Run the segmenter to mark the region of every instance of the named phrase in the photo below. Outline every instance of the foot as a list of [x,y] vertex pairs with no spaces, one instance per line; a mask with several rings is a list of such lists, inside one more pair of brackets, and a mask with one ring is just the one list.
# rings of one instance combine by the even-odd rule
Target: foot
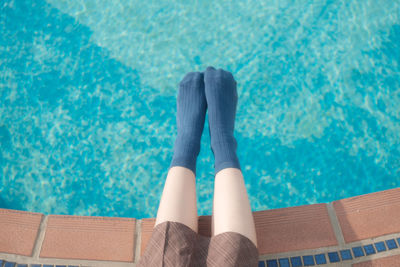
[[237,91],[237,84],[231,73],[220,69],[217,70],[212,67],[208,67],[204,73],[205,91],[208,109],[209,127],[211,139],[211,146],[215,160],[215,174],[225,168],[231,167],[240,169],[240,165],[236,153],[237,143],[234,137],[234,125],[236,114],[236,110],[238,98]]
[[203,130],[207,105],[204,86],[204,77],[203,73],[197,72],[189,72],[179,84],[179,90],[177,100],[177,113],[176,117],[178,134],[174,146],[174,153],[170,168],[174,166],[181,166],[190,169],[196,176],[196,163],[197,157],[200,151],[200,143]]

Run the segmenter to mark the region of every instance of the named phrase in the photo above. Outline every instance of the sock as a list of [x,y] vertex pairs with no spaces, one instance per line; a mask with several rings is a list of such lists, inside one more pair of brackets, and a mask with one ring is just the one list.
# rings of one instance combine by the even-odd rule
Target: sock
[[208,67],[204,74],[205,88],[208,110],[209,128],[211,139],[211,146],[215,160],[215,175],[222,169],[230,167],[240,169],[240,166],[238,158],[236,154],[237,144],[236,140],[234,137],[234,123],[236,115],[236,109],[238,98],[237,93],[236,82],[231,73],[220,69],[217,70],[212,67]]
[[177,100],[177,113],[176,117],[177,125],[177,137],[174,146],[174,154],[170,166],[170,168],[174,166],[181,166],[190,169],[196,176],[196,165],[197,157],[200,151],[200,143],[203,130],[207,105],[204,88],[204,77],[203,73],[197,72],[189,72],[179,84],[179,90]]

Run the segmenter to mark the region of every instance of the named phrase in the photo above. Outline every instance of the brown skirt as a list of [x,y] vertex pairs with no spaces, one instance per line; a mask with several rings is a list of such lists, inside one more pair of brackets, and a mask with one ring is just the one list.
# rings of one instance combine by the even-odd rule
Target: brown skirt
[[258,264],[258,250],[252,241],[243,235],[235,232],[225,232],[212,237],[201,236],[184,224],[176,222],[166,221],[156,226],[153,230],[152,235],[143,255],[138,262],[137,267],[203,267],[207,266],[218,267],[224,266],[225,267],[256,267]]

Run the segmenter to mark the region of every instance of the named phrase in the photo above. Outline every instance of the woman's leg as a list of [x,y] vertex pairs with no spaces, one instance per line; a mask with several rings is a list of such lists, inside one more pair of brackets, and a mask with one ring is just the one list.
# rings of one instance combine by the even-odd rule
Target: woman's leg
[[212,224],[212,231],[213,235],[231,231],[239,233],[247,237],[257,246],[256,234],[254,221],[242,173],[240,169],[234,168],[225,168],[217,173],[215,179]]
[[203,130],[207,105],[204,88],[204,77],[203,73],[197,72],[189,72],[179,84],[179,90],[177,100],[177,112],[176,116],[177,126],[177,135],[174,146],[174,154],[171,162],[160,203],[156,221],[156,225],[166,221],[171,221],[183,223],[192,229],[197,232],[197,220],[196,191],[195,182],[197,157],[200,151],[200,143]]
[[231,231],[239,233],[247,237],[257,246],[256,235],[254,221],[243,178],[238,158],[236,154],[237,143],[234,134],[234,125],[236,114],[236,110],[238,99],[237,88],[237,84],[230,72],[219,69],[208,67],[204,74],[205,90],[208,108],[208,113],[211,141],[211,146],[215,160],[215,184],[213,208],[212,230],[213,235]]
[[184,167],[176,166],[170,169],[166,180],[160,203],[158,211],[155,225],[168,221],[178,222],[186,225],[196,232],[198,231],[198,222],[196,200],[196,194],[195,175],[191,170]]

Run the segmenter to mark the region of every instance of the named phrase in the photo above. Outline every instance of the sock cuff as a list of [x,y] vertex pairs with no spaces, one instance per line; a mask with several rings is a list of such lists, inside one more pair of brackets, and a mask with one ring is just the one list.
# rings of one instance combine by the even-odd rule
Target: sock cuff
[[240,164],[238,158],[236,157],[237,158],[230,161],[224,162],[217,164],[214,165],[214,170],[215,168],[214,175],[215,175],[220,171],[226,168],[236,168],[240,170],[241,170]]
[[196,170],[197,156],[193,157],[179,157],[179,158],[174,156],[172,160],[168,170],[173,167],[175,166],[179,166],[184,167],[190,169],[194,174],[196,178]]
[[174,152],[172,160],[169,168],[175,166],[179,166],[187,168],[191,170],[196,176],[196,164],[198,155],[200,151],[200,141],[197,139],[190,139],[186,138],[178,137],[175,142],[174,148]]
[[214,166],[215,172],[215,174],[221,170],[229,167],[241,169],[240,166],[239,160],[236,153],[237,145],[236,139],[234,137],[221,140],[213,141],[211,145],[211,148],[214,155],[215,162]]

